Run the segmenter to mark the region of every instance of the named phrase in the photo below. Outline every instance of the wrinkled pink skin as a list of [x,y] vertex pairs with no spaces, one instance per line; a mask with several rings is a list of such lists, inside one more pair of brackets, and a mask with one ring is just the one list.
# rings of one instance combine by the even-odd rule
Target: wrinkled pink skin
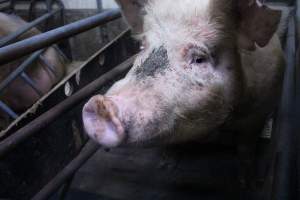
[[[212,132],[219,132],[223,129],[237,133],[241,152],[248,153],[248,149],[244,144],[253,142],[263,127],[266,117],[273,111],[277,104],[281,89],[283,66],[283,58],[279,41],[277,36],[273,36],[277,23],[271,20],[278,20],[278,13],[266,12],[258,7],[254,7],[252,3],[239,5],[242,10],[242,17],[238,18],[233,15],[222,15],[223,22],[217,21],[211,24],[207,23],[207,19],[198,14],[196,19],[192,15],[190,21],[179,24],[178,20],[190,18],[180,16],[179,12],[175,13],[177,8],[196,2],[205,4],[205,2],[218,4],[198,13],[229,13],[222,10],[229,1],[202,0],[196,1],[187,0],[174,2],[167,0],[163,1],[153,0],[150,11],[156,13],[147,15],[144,19],[144,28],[148,31],[142,36],[145,47],[138,56],[132,68],[125,78],[114,84],[104,96],[98,95],[91,98],[84,107],[82,115],[85,128],[88,135],[100,144],[107,147],[115,147],[122,144],[169,143],[208,138]],[[136,18],[131,16],[135,8],[127,7],[129,0],[124,0],[124,4],[120,1],[129,22],[134,25],[139,23],[130,22]],[[188,16],[196,9],[191,5],[182,10]],[[256,19],[256,13],[259,17],[259,27],[250,19]],[[269,20],[267,28],[262,19]],[[243,5],[252,5],[249,9]],[[238,29],[234,24],[241,24]],[[160,9],[160,7],[168,7],[168,9]],[[178,6],[173,8],[172,4]],[[255,42],[260,46],[255,46]]]
[[[55,75],[40,61],[38,60],[31,65],[26,71],[26,74],[33,80],[40,91],[45,94],[63,77],[65,69],[65,65],[63,59],[54,48],[50,47],[41,55],[54,67]],[[0,98],[5,103],[16,112],[22,112],[36,102],[40,97],[29,85],[25,83],[23,79],[17,78],[3,91],[1,91]],[[17,16],[0,13],[0,37],[3,37],[17,30],[27,23]],[[22,63],[23,59],[20,59],[9,63],[1,67],[0,82],[3,80]],[[33,29],[23,35],[17,39],[21,40],[35,35],[40,33],[37,29]],[[3,112],[2,115],[6,115]]]

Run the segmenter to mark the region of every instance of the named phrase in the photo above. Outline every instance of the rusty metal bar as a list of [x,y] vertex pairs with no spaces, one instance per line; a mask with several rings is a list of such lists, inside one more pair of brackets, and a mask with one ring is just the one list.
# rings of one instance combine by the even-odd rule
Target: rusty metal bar
[[103,24],[121,17],[120,9],[110,9],[112,10],[105,11],[101,13],[96,15],[64,26],[32,37],[16,43],[0,48],[0,65],[4,64],[10,61],[21,57],[31,53],[41,48],[45,48],[66,38],[68,38]]
[[0,40],[0,47],[2,47],[9,44],[13,42],[20,36],[28,31],[37,25],[48,19],[57,13],[61,11],[60,9],[56,9],[58,10],[51,11],[51,12],[44,15],[27,24],[26,25],[15,32],[7,36]]
[[80,154],[72,161],[57,175],[39,192],[31,199],[34,200],[45,200],[52,196],[54,192],[56,192],[59,188],[62,185],[71,177],[72,177],[81,166],[98,150],[100,146],[92,141],[90,139],[88,142],[82,150]]
[[44,113],[34,120],[27,125],[17,131],[9,137],[3,140],[0,144],[0,159],[7,153],[15,148],[16,146],[24,141],[40,130],[56,120],[59,116],[72,109],[77,105],[91,96],[101,89],[102,86],[110,81],[112,81],[114,78],[123,74],[129,70],[135,58],[135,55],[110,71],[106,73],[94,81],[77,92],[71,96]]

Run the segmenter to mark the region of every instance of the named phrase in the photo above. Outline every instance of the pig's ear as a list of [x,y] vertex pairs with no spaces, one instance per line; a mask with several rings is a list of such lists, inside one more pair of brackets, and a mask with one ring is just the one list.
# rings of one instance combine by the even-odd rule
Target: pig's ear
[[238,37],[240,47],[246,49],[251,50],[255,50],[255,44],[262,47],[268,44],[273,35],[276,31],[281,18],[281,11],[273,10],[262,4],[257,0],[238,0],[238,6],[240,19],[239,24],[239,39]]
[[143,18],[144,12],[143,14],[143,9],[147,1],[148,0],[116,0],[122,10],[123,15],[127,21],[129,25],[132,29],[134,33],[141,33],[143,30]]

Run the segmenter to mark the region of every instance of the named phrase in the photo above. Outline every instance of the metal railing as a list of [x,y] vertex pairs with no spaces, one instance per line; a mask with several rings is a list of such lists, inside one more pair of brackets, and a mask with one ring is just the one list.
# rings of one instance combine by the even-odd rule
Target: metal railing
[[[22,62],[20,66],[0,83],[0,92],[4,90],[12,81],[19,77],[23,79],[28,85],[32,87],[37,94],[42,95],[35,83],[27,75],[25,71],[30,65],[38,59],[42,62],[51,70],[51,66],[47,66],[47,62],[43,59],[42,54],[46,48],[60,41],[107,23],[121,17],[121,13],[119,9],[114,9],[108,10],[96,15],[49,31],[18,42],[14,43],[20,36],[32,28],[50,18],[61,11],[61,9],[53,10],[38,18],[26,25],[16,32],[0,40],[0,65],[3,65],[11,61],[27,55],[31,55]],[[33,135],[36,134],[43,128],[50,124],[61,115],[75,106],[81,103],[87,98],[97,91],[105,84],[129,70],[133,62],[134,56],[112,70],[104,74],[100,77],[68,98],[58,104],[10,136],[0,142],[0,159],[13,150],[21,143]],[[81,165],[85,163],[87,159],[95,153],[99,146],[90,141],[85,146],[79,155],[72,161],[37,194],[32,198],[36,200],[48,198],[78,170]],[[0,109],[7,113],[13,119],[19,118],[17,114],[0,100]],[[33,8],[35,1],[32,0],[31,10]]]
[[[14,133],[14,134],[0,142],[0,159],[30,137],[49,125],[65,112],[70,110],[74,107],[99,90],[102,86],[130,69],[135,57],[131,58],[103,75],[80,90],[70,97],[66,99],[50,109],[28,124]],[[116,9],[107,11],[80,21],[64,26],[16,43],[0,48],[0,64],[4,64],[8,62],[13,58],[19,58],[25,55],[32,53],[31,59],[33,59],[46,48],[59,41],[106,23],[115,19],[121,17],[120,10]],[[284,92],[282,98],[281,110],[278,118],[283,121],[279,121],[281,128],[277,134],[281,135],[286,131],[292,131],[285,129],[295,120],[287,121],[290,115],[291,107],[295,105],[294,98],[292,93],[295,89],[290,85],[295,83],[295,69],[296,63],[295,56],[296,52],[295,45],[295,23],[292,18],[289,25],[289,36],[287,40],[287,55],[288,65],[285,76]],[[32,198],[35,200],[43,200],[48,198],[64,183],[73,176],[76,171],[96,152],[99,146],[91,141],[89,141],[78,156],[72,161],[38,193]],[[291,176],[287,172],[292,173],[292,171],[289,172],[291,166],[295,164],[290,153],[296,150],[291,141],[296,136],[290,133],[289,137],[283,138],[279,143],[287,148],[280,149],[282,153],[280,158],[281,166],[275,170],[274,176],[275,183],[273,195],[284,198],[284,195],[288,194],[289,187],[289,183]],[[16,76],[8,77],[6,82],[10,81],[18,75],[22,75],[22,69],[26,68],[26,61],[24,61],[21,66]],[[13,112],[6,110],[11,113],[11,117],[17,117]],[[5,82],[0,84],[0,91],[4,84]],[[0,110],[4,106],[0,103]],[[283,113],[282,110],[290,112],[288,113]]]
[[[56,14],[60,12],[63,13],[64,6],[60,1],[56,0],[55,1],[51,0],[47,0],[47,4],[46,2],[48,12],[40,17],[29,23],[25,25],[15,32],[4,37],[0,41],[0,47],[3,47],[12,43],[16,41],[22,35],[43,22],[48,20]],[[5,79],[0,83],[0,93],[13,81],[19,77],[27,84],[41,97],[43,94],[38,88],[35,83],[24,71],[34,62],[38,59],[41,59],[41,55],[44,51],[39,51],[34,53],[28,58],[14,71]],[[16,119],[20,116],[1,100],[0,99],[0,110],[1,110],[13,119]],[[11,0],[4,0],[0,2],[1,3],[9,3],[11,9],[14,9],[15,2]],[[59,9],[52,10],[52,6],[56,1],[59,5]],[[49,64],[44,65],[51,71],[53,71]],[[32,1],[30,5],[30,10],[33,10]]]
[[106,83],[112,80],[116,77],[122,74],[128,70],[131,66],[135,57],[132,57],[122,64],[121,65],[106,73],[94,81],[71,96],[55,106],[31,122],[27,125],[15,132],[14,134],[0,142],[0,158],[10,151],[14,149],[19,144],[43,128],[50,124],[61,115],[67,111],[71,109],[96,92]]
[[[28,24],[16,32],[0,40],[0,47],[3,46],[5,47],[0,48],[0,64],[2,65],[7,63],[10,61],[32,53],[32,55],[27,59],[11,74],[0,84],[0,93],[14,80],[19,77],[20,77],[40,96],[42,96],[42,93],[35,84],[33,80],[24,72],[25,69],[38,59],[40,59],[50,71],[54,72],[52,69],[51,65],[48,64],[46,60],[41,57],[42,51],[40,50],[48,47],[62,40],[73,36],[86,31],[93,28],[104,24],[108,22],[121,17],[120,11],[117,9],[106,11],[94,16],[81,20],[35,36],[15,43],[10,45],[10,43],[16,40],[20,36],[32,28],[44,21],[48,19],[63,9],[61,7],[60,9],[51,11]],[[18,118],[17,113],[13,111],[10,107],[0,100],[0,109],[14,119]],[[38,52],[33,53],[34,51]]]

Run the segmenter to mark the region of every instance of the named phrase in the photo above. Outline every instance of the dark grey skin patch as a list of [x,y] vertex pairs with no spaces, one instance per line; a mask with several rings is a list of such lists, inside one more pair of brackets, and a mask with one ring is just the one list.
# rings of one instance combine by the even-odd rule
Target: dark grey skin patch
[[138,66],[135,72],[138,78],[144,78],[149,76],[154,77],[158,74],[164,75],[165,71],[169,66],[169,61],[167,51],[164,46],[160,46],[158,49],[154,49],[150,54],[148,58],[140,65],[142,66]]

